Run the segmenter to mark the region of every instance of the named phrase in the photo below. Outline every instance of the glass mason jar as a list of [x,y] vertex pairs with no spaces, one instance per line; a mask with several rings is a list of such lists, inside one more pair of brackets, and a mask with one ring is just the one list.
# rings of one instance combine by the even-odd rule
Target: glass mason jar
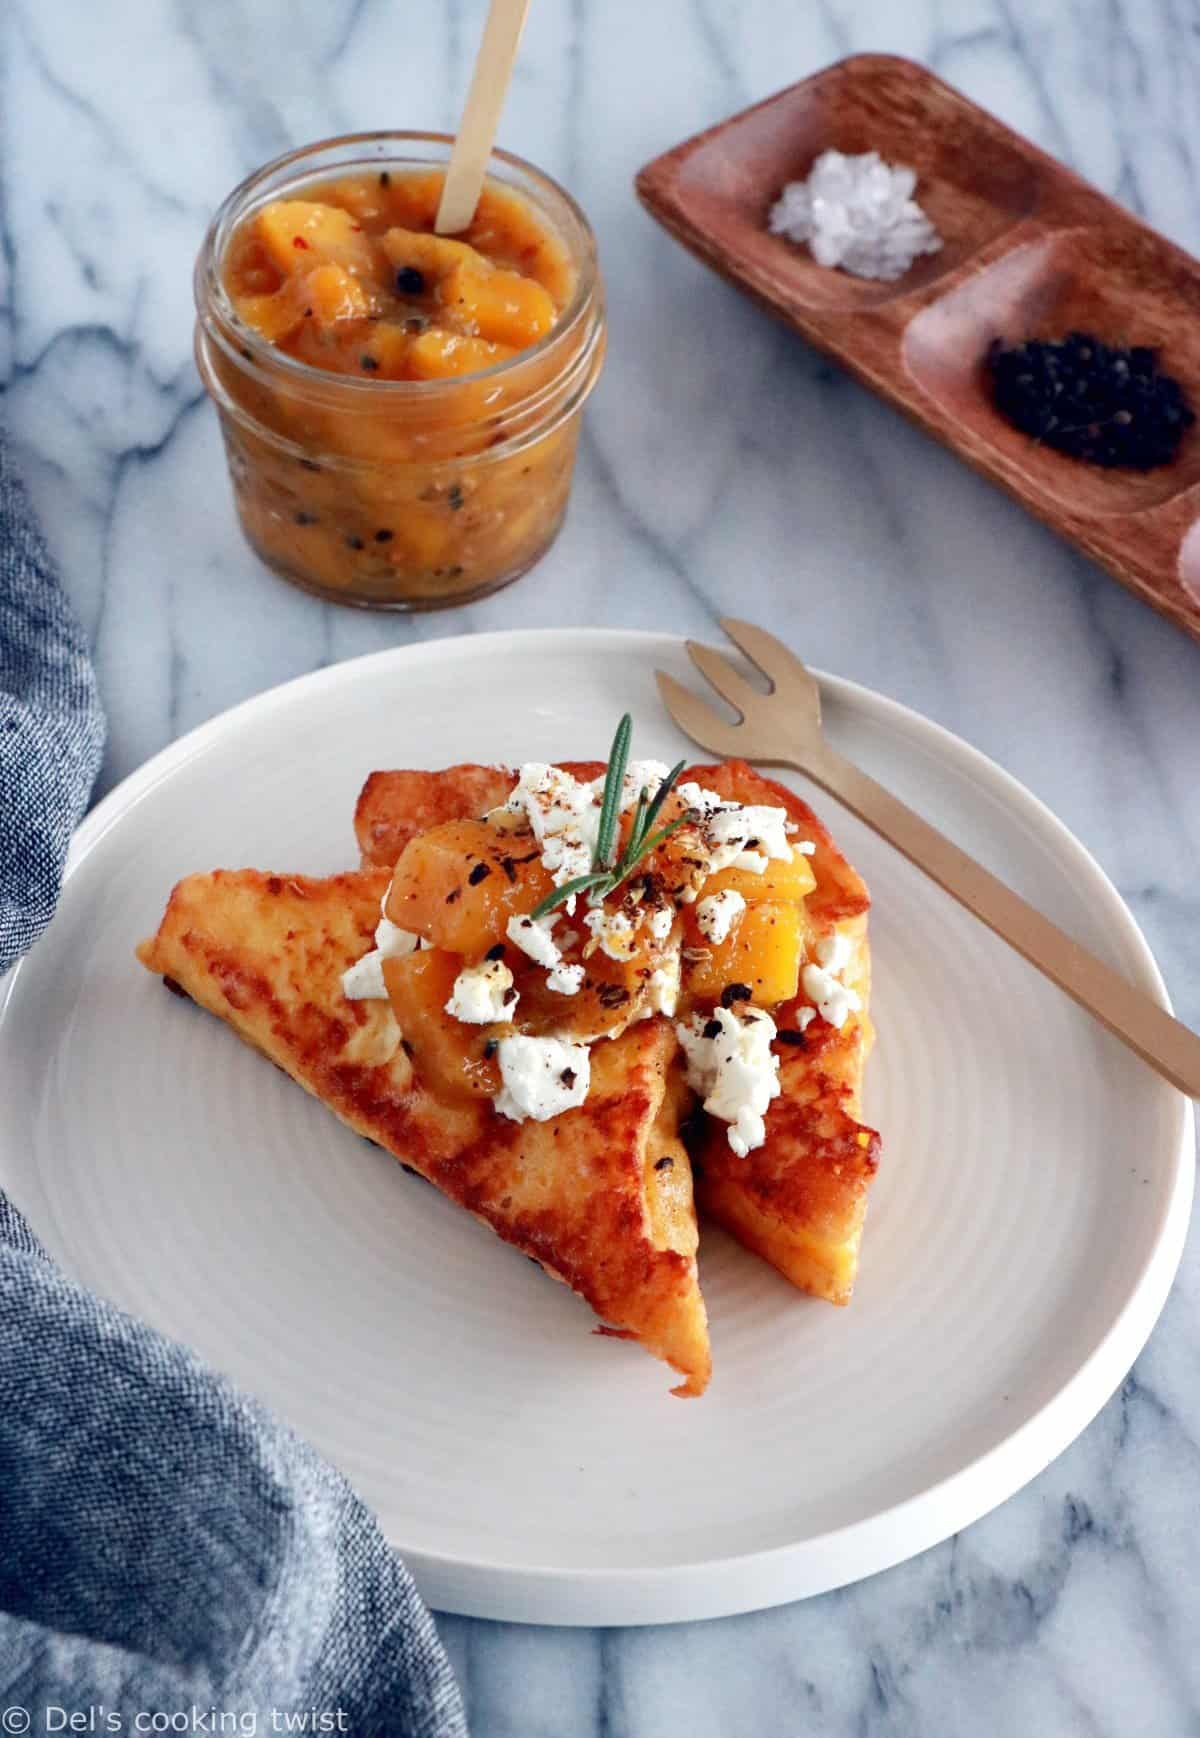
[[603,292],[590,225],[573,199],[548,177],[509,153],[494,151],[488,179],[519,194],[570,253],[574,291],[551,330],[533,346],[478,372],[430,381],[360,378],[314,367],[276,348],[237,317],[222,274],[229,240],[247,216],[274,198],[302,196],[308,185],[332,178],[426,170],[446,164],[453,139],[448,135],[398,131],[351,135],[288,153],[256,172],[230,194],[213,219],[195,267],[196,357],[202,380],[217,405],[239,518],[249,544],[273,570],[309,591],[339,602],[403,612],[477,600],[516,579],[545,553],[562,524],[571,485],[582,407],[601,369],[606,331]]

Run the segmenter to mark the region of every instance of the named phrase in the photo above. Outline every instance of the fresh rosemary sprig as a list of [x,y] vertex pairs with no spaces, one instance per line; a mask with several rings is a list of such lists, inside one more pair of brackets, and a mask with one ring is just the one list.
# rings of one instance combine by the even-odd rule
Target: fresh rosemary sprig
[[627,769],[632,736],[632,716],[626,713],[620,721],[615,734],[607,766],[593,866],[596,871],[608,868],[618,826],[625,774]]
[[632,718],[626,713],[618,725],[607,766],[592,870],[555,888],[528,914],[536,922],[578,894],[587,893],[589,905],[597,906],[633,873],[638,864],[694,815],[690,809],[654,831],[654,824],[687,762],[681,760],[671,769],[652,798],[647,787],[640,790],[625,846],[614,862],[624,785],[632,736]]

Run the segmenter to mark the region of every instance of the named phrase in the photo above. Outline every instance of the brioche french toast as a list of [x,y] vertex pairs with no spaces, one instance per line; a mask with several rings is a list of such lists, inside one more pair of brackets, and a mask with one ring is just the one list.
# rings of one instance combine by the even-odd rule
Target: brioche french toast
[[683,1375],[675,1394],[700,1395],[711,1375],[707,1322],[698,1280],[696,1206],[803,1290],[842,1305],[850,1299],[879,1137],[859,1120],[863,1068],[871,1040],[866,889],[813,812],[789,790],[740,762],[686,769],[630,759],[631,720],[622,719],[608,761],[371,773],[355,808],[361,868],[323,879],[248,870],[192,875],[175,887],[157,934],[138,949],[140,962],[228,1023],[359,1133],[383,1146],[588,1301],[609,1333],[636,1340]]
[[[868,1192],[879,1162],[880,1136],[859,1122],[864,1069],[873,1035],[867,1011],[870,981],[866,887],[814,812],[789,788],[756,772],[743,761],[689,768],[681,778],[743,803],[784,807],[802,837],[816,847],[809,858],[816,883],[805,900],[808,949],[829,937],[841,936],[847,958],[841,977],[860,1003],[837,1028],[824,1019],[808,1021],[804,996],[793,996],[777,1010],[780,1091],[766,1113],[766,1142],[741,1157],[730,1150],[720,1123],[702,1124],[691,1144],[697,1201],[703,1213],[776,1267],[799,1289],[840,1305],[849,1302],[855,1278]],[[392,867],[411,841],[431,828],[474,816],[506,799],[518,776],[511,768],[464,765],[437,770],[373,771],[362,788],[355,811],[355,830],[364,866]],[[601,763],[577,763],[578,777],[595,777]]]
[[677,1131],[683,1094],[670,1066],[678,1044],[667,1019],[649,1020],[594,1048],[588,1101],[548,1122],[515,1122],[498,1115],[484,1097],[439,1097],[419,1078],[388,1001],[345,998],[342,975],[370,948],[391,872],[372,867],[323,879],[246,870],[194,875],[176,885],[157,933],[138,948],[140,962],[226,1022],[357,1132],[384,1147],[586,1299],[604,1323],[663,1359],[685,1378],[675,1393],[701,1394],[711,1372],[708,1333],[696,1266],[697,1236],[690,1167]]

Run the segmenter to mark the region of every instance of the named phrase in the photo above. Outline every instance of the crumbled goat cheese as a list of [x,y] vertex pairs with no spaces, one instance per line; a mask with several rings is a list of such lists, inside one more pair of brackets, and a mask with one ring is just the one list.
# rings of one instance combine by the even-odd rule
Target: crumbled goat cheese
[[562,963],[549,972],[546,980],[547,988],[553,992],[568,996],[578,993],[585,979],[585,967],[581,964],[570,964]]
[[723,808],[732,806],[728,800],[694,782],[690,781],[676,785],[675,791],[684,807],[696,812],[701,820]]
[[[634,807],[643,791],[652,799],[667,776],[670,769],[663,763],[653,760],[630,762],[624,774],[620,807],[622,812]],[[601,799],[606,779],[602,776],[592,785],[597,793],[597,800]]]
[[561,962],[562,954],[551,932],[557,921],[558,913],[552,912],[537,920],[529,916],[514,916],[509,919],[506,928],[506,936],[514,945],[536,964],[551,970]]
[[682,966],[680,948],[674,948],[669,952],[660,965],[653,969],[645,985],[645,1007],[642,1017],[647,1018],[659,1014],[671,1017],[675,1015],[681,988],[681,972]]
[[741,1016],[720,1006],[708,1018],[701,1012],[675,1027],[686,1057],[688,1084],[702,1097],[705,1111],[729,1124],[727,1140],[733,1152],[742,1158],[765,1142],[765,1115],[772,1099],[780,1093],[779,1061],[770,1048],[777,1030],[771,1017],[761,1010],[748,1007]]
[[513,973],[502,960],[484,960],[476,965],[464,967],[458,975],[444,1010],[454,1018],[468,1024],[487,1024],[511,1020],[519,997],[513,986]]
[[387,993],[383,972],[383,955],[378,948],[365,955],[343,973],[342,980],[342,993],[347,1000],[372,999],[386,999]]
[[601,951],[615,961],[628,961],[636,950],[636,936],[637,922],[622,910],[610,912],[601,905],[590,911],[584,916],[584,923],[596,941]]
[[497,1053],[503,1085],[493,1102],[498,1112],[514,1121],[533,1120],[544,1121],[585,1103],[590,1084],[590,1055],[587,1047],[551,1037],[540,1038],[517,1034],[500,1040]]
[[762,805],[739,805],[712,813],[704,822],[703,833],[709,853],[709,873],[716,873],[729,866],[757,873],[765,872],[768,860],[791,860],[792,846],[788,834],[789,821],[784,808]]
[[421,939],[416,935],[394,924],[385,914],[386,897],[381,908],[381,920],[375,931],[375,948],[352,965],[342,976],[343,995],[348,999],[387,999],[387,990],[383,975],[383,961],[388,958],[404,958],[421,947]]
[[725,889],[700,900],[696,907],[696,921],[702,933],[716,945],[723,943],[727,938],[736,920],[746,908],[746,901],[742,894],[734,889]]
[[600,816],[600,803],[593,783],[580,783],[563,770],[545,763],[526,763],[521,769],[519,778],[503,809],[527,818],[540,848],[542,863],[557,886],[592,869]]
[[696,812],[707,855],[707,873],[714,874],[730,865],[754,873],[764,873],[768,860],[788,860],[793,852],[789,834],[797,830],[783,808],[769,805],[744,805],[726,799],[692,781],[676,787],[682,804]]
[[648,928],[653,939],[660,942],[666,940],[670,933],[675,921],[675,912],[669,904],[652,912],[648,920]]
[[849,938],[844,934],[836,930],[818,941],[815,948],[817,962],[828,971],[835,974],[842,972],[850,960],[853,951]]
[[855,991],[842,983],[836,976],[809,962],[803,967],[801,978],[804,993],[812,1000],[821,1016],[832,1026],[840,1030],[850,1013],[858,1011],[861,1007],[861,999]]
[[768,215],[769,231],[797,242],[807,242],[814,259],[825,268],[839,267],[861,278],[893,281],[904,275],[918,256],[939,251],[943,244],[938,232],[914,197],[917,177],[911,168],[886,163],[876,151],[850,156],[830,148],[817,157],[807,180],[788,183]]
[[[543,865],[557,885],[592,870],[606,776],[582,783],[560,768],[544,763],[525,763],[503,810],[527,817],[540,847]],[[626,811],[635,805],[644,789],[652,798],[670,770],[664,763],[652,760],[630,762],[623,779],[621,809]],[[573,911],[573,899],[566,908]]]
[[582,965],[565,963],[562,953],[551,932],[558,919],[558,912],[553,912],[539,919],[523,916],[515,916],[509,919],[506,929],[507,938],[533,961],[547,969],[547,988],[564,995],[576,995],[582,984],[585,973]]
[[805,964],[800,975],[802,988],[820,1014],[832,1026],[840,1030],[850,1014],[861,1009],[861,999],[857,992],[843,983],[839,975],[850,961],[852,950],[850,941],[842,934],[835,932],[818,942],[815,949],[816,961]]

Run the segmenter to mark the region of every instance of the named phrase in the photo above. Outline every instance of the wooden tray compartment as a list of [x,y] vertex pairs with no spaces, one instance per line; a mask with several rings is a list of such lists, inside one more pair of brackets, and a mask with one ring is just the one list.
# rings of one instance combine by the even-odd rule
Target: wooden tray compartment
[[[1173,464],[1146,473],[1101,469],[1040,446],[999,416],[987,391],[985,357],[992,338],[1056,337],[1081,327],[1112,343],[1154,346],[1200,412],[1200,264],[925,69],[891,56],[863,55],[842,62],[685,142],[645,167],[636,178],[639,196],[654,217],[701,259],[746,290],[1185,629],[1200,638],[1200,424],[1192,425]],[[821,267],[800,247],[766,231],[767,212],[786,181],[805,177],[817,154],[831,146],[850,153],[873,149],[918,171],[917,196],[944,239],[940,253],[924,257],[897,283],[880,284]]]

